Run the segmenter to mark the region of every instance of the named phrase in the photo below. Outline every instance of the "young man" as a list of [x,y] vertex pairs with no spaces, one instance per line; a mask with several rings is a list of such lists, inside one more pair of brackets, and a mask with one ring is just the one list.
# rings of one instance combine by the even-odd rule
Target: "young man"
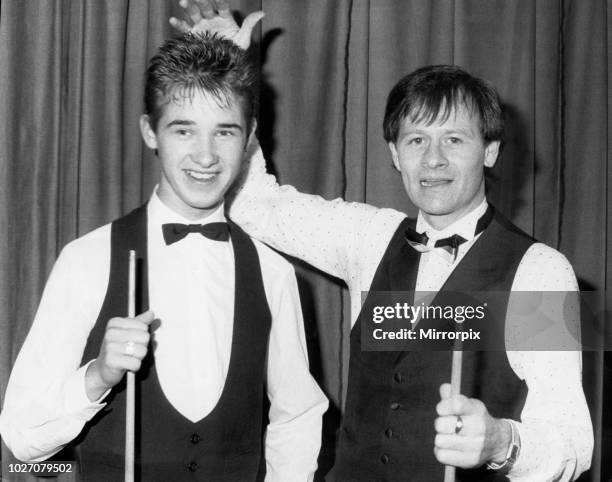
[[[505,317],[511,291],[576,291],[578,286],[571,266],[559,252],[531,239],[487,204],[483,169],[496,163],[503,132],[503,121],[497,93],[486,83],[455,66],[426,66],[401,79],[389,95],[383,128],[396,169],[400,172],[408,198],[420,209],[416,223],[397,211],[301,194],[290,186],[278,186],[274,177],[267,174],[260,152],[251,161],[248,177],[231,208],[231,216],[252,235],[345,281],[351,293],[352,313],[351,349],[347,401],[336,453],[336,465],[327,479],[342,481],[419,481],[442,480],[445,464],[459,467],[458,480],[509,480],[516,481],[573,480],[589,467],[593,443],[592,429],[581,385],[580,352],[502,351],[464,353],[463,395],[450,396],[451,353],[447,352],[366,352],[361,347],[361,293],[365,291],[433,291],[442,297],[449,292],[498,291],[506,294],[496,312],[506,341],[520,335],[523,328]],[[196,4],[184,2],[195,29],[210,28],[216,16],[208,1],[202,1],[203,10],[198,12]],[[172,19],[174,27],[185,29],[187,24]],[[551,306],[549,314],[555,319],[557,306]]]
[[[166,43],[149,63],[145,96],[146,113],[140,120],[144,143],[157,152],[161,167],[161,180],[148,203],[120,219],[68,244],[61,254],[48,281],[37,315],[11,374],[0,423],[3,438],[16,457],[25,461],[43,461],[68,445],[75,450],[85,480],[121,480],[123,476],[125,372],[137,371],[137,479],[145,481],[190,480],[240,481],[255,480],[262,471],[265,452],[266,481],[312,480],[320,444],[321,417],[328,403],[309,373],[299,299],[293,269],[281,257],[249,237],[224,216],[224,196],[240,171],[246,145],[255,128],[256,73],[245,53],[230,41],[211,36],[188,35]],[[127,319],[127,251],[135,248],[144,269],[139,295],[144,313]],[[271,404],[263,450],[262,431],[264,386]],[[73,457],[64,451],[62,461]]]

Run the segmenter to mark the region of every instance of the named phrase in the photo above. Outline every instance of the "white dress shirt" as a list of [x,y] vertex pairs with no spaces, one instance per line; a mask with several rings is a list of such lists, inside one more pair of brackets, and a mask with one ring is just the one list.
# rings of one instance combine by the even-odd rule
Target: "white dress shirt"
[[[85,423],[105,405],[103,401],[90,402],[86,396],[84,380],[87,364],[79,368],[87,337],[97,318],[105,296],[110,268],[110,225],[106,225],[72,242],[64,248],[52,271],[31,329],[13,368],[0,421],[0,431],[10,449],[20,460],[37,461],[48,458],[77,436]],[[233,327],[234,289],[234,259],[232,243],[214,241],[196,233],[168,246],[164,243],[161,224],[225,221],[222,206],[203,220],[197,221],[184,219],[169,208],[154,193],[148,205],[149,305],[161,323],[155,333],[155,361],[160,385],[168,401],[187,419],[196,422],[210,413],[220,398],[229,365]],[[291,265],[267,247],[254,240],[259,257],[265,293],[272,317],[267,364],[266,386],[271,405],[265,443],[267,470],[266,481],[304,481],[312,479],[320,446],[322,413],[327,409],[327,400],[309,373],[303,322],[296,280]]]
[[[352,321],[354,325],[361,309],[362,291],[368,291],[376,270],[395,231],[406,215],[391,209],[379,209],[362,203],[351,203],[338,199],[328,201],[318,196],[299,193],[291,186],[279,186],[274,177],[266,173],[264,158],[259,149],[251,159],[246,179],[231,206],[230,214],[249,234],[284,252],[304,260],[312,265],[346,281],[350,293]],[[590,466],[593,446],[592,426],[581,383],[581,353],[577,351],[507,351],[508,359],[517,376],[525,381],[528,387],[527,399],[518,426],[522,443],[521,454],[509,476],[512,481],[573,480]],[[579,289],[571,266],[562,254],[542,243],[535,243],[526,252],[516,272],[512,287],[512,291],[570,291]],[[479,207],[443,231],[437,232],[419,214],[416,231],[425,231],[433,240],[457,233],[469,241],[461,245],[455,263],[433,250],[422,254],[415,288],[420,291],[438,291],[455,267],[475,241],[474,232],[477,221],[488,207],[484,200]],[[507,322],[506,336],[513,336],[517,326]]]

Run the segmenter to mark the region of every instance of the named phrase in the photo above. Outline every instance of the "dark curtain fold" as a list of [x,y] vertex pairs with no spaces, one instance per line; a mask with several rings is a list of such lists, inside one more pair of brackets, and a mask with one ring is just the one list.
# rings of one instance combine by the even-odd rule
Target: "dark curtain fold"
[[[562,78],[561,143],[562,155],[559,162],[563,173],[561,181],[563,195],[559,230],[559,248],[573,263],[583,290],[606,290],[600,308],[612,309],[612,298],[609,291],[610,247],[609,215],[610,191],[612,184],[610,122],[610,96],[612,85],[610,81],[610,28],[609,17],[612,12],[610,2],[587,2],[583,5],[565,0],[563,20]],[[612,452],[612,423],[604,418],[604,411],[609,409],[612,398],[612,359],[609,353],[587,353],[584,358],[584,383],[595,428],[595,447],[602,447],[602,458],[594,457],[592,473],[602,473],[602,481],[612,477],[612,466],[608,457]],[[605,327],[600,335],[606,336]]]
[[[612,119],[612,0],[242,0],[232,2],[240,16],[260,8],[267,12],[254,49],[262,65],[262,104],[258,128],[263,147],[281,181],[308,192],[396,208],[415,215],[382,137],[382,120],[387,93],[399,78],[423,64],[455,63],[496,84],[504,103],[507,117],[506,140],[500,160],[488,175],[489,196],[498,207],[524,230],[563,252],[572,263],[583,288],[602,292],[602,308],[610,309],[612,301],[606,291],[612,272],[610,259],[612,154],[610,127]],[[13,361],[27,333],[48,273],[59,251],[69,241],[137,206],[149,196],[157,178],[156,160],[139,141],[138,118],[142,111],[143,76],[149,57],[171,32],[166,19],[181,12],[176,2],[168,0],[3,0],[0,7],[0,251],[0,395],[4,392]],[[312,369],[332,401],[325,441],[329,448],[344,398],[348,353],[348,299],[340,283],[297,263]],[[612,419],[604,408],[612,402],[612,361],[608,354],[593,352],[584,355],[584,383],[596,431],[596,448],[591,472],[581,480],[608,480],[612,475],[612,465],[605,455],[612,453]],[[325,468],[332,456],[327,450],[321,464]]]

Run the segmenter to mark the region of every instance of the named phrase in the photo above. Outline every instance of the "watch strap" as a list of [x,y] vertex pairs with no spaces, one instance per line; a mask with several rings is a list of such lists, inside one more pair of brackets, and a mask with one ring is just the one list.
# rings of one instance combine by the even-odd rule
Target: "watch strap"
[[509,423],[511,430],[511,441],[504,461],[500,463],[494,462],[490,462],[487,464],[487,468],[505,474],[511,470],[520,454],[521,444],[519,432],[515,421],[508,419],[501,419]]

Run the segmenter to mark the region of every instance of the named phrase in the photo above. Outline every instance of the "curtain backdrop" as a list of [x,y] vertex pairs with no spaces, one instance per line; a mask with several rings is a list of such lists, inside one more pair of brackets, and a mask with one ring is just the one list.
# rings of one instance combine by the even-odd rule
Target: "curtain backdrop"
[[[583,289],[605,291],[612,277],[611,244],[612,120],[612,0],[236,0],[232,3],[239,17],[259,8],[267,12],[254,47],[262,64],[260,138],[271,167],[281,180],[307,192],[397,208],[413,216],[416,212],[404,192],[399,175],[393,168],[381,128],[386,95],[400,77],[424,64],[454,63],[496,84],[505,106],[507,119],[506,142],[500,159],[488,177],[489,198],[522,229],[561,251],[572,262]],[[46,278],[61,248],[71,240],[131,210],[149,197],[159,170],[154,157],[142,146],[137,123],[142,107],[144,73],[149,57],[171,32],[167,17],[182,14],[175,0],[1,0],[0,11],[0,307],[0,396],[4,393],[10,369],[31,324]],[[341,283],[297,263],[312,369],[333,403],[326,424],[322,472],[329,466],[333,434],[344,399],[348,356],[348,299]],[[584,353],[584,384],[596,432],[593,467],[581,480],[608,480],[611,476],[612,414],[602,411],[612,403],[612,360],[608,353]],[[609,294],[601,302],[612,308]]]

